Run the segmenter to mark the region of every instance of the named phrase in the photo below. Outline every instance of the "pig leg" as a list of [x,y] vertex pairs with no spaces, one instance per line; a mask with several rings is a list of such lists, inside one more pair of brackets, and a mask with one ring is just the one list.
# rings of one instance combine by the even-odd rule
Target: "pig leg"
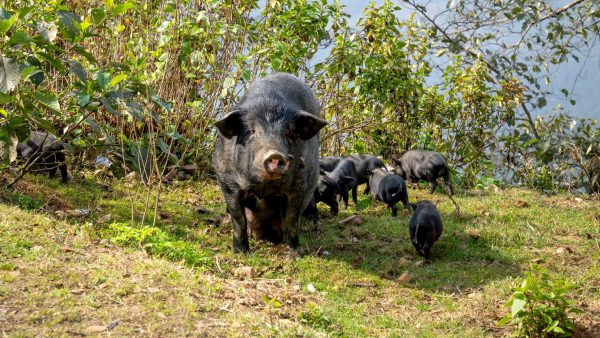
[[443,176],[445,184],[447,185],[449,191],[449,195],[451,196],[455,193],[454,192],[450,177],[449,172],[450,171],[446,170]]
[[357,204],[357,195],[358,185],[355,185],[352,189],[352,199],[354,203],[355,207]]
[[370,191],[369,183],[367,181],[366,186],[366,187],[364,191],[364,195],[368,195]]
[[395,217],[397,216],[397,206],[396,208],[395,204],[388,206],[390,207],[392,212],[392,216]]
[[43,156],[39,161],[42,165],[44,169],[48,172],[49,178],[54,178],[56,174],[57,168],[55,155],[52,151],[50,153]]
[[430,183],[430,188],[429,193],[432,194],[434,193],[437,187],[438,181],[437,183],[437,178],[429,177],[428,176],[428,180],[431,184]]
[[65,155],[64,152],[57,152],[55,156],[58,167],[59,170],[61,175],[62,183],[67,183],[68,179],[68,174]]
[[283,240],[291,249],[296,250],[299,245],[299,221],[300,215],[299,211],[301,202],[298,198],[294,198],[289,201],[285,216],[283,224]]
[[348,204],[349,196],[347,187],[344,187],[341,192],[341,195],[343,203],[344,209],[346,209],[348,208]]
[[407,175],[407,179],[411,184],[412,188],[415,189],[420,190],[420,187],[418,183],[418,179],[410,175]]
[[404,207],[406,211],[410,211],[410,207],[408,198],[408,194],[406,188],[404,188],[401,193],[400,200],[403,204]]
[[221,184],[221,188],[227,206],[227,210],[232,219],[233,237],[233,247],[234,253],[247,252],[249,251],[249,245],[247,227],[247,222],[245,212],[244,202],[241,192],[235,192],[225,185]]

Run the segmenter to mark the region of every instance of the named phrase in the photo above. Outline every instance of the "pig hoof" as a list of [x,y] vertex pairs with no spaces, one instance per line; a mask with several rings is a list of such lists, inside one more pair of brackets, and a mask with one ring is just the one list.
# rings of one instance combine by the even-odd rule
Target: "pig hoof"
[[234,253],[247,253],[250,251],[249,246],[250,245],[235,245],[235,243],[233,247]]

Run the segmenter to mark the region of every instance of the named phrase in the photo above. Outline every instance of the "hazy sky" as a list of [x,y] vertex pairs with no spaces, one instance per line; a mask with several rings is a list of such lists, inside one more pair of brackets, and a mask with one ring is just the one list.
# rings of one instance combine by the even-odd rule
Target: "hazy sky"
[[[579,55],[580,63],[572,61],[561,65],[550,74],[551,84],[547,87],[556,94],[548,96],[548,105],[541,111],[534,112],[537,114],[546,114],[553,111],[553,107],[559,104],[568,112],[577,117],[585,117],[600,120],[600,43],[596,43],[595,48],[591,51],[589,55]],[[341,0],[341,3],[345,5],[348,12],[352,15],[352,19],[357,20],[362,14],[363,9],[368,3],[368,1],[347,0]],[[436,6],[440,9],[445,8],[447,0],[432,0],[424,3],[428,3],[428,13],[435,13]],[[561,88],[567,88],[569,92],[573,93],[573,97],[576,101],[576,105],[572,106],[560,91]],[[406,17],[411,13],[409,10],[403,9],[400,13],[400,17]],[[405,9],[404,4],[400,1],[395,2]],[[383,3],[383,0],[376,0],[377,5]],[[543,79],[543,75],[540,75],[540,79]]]

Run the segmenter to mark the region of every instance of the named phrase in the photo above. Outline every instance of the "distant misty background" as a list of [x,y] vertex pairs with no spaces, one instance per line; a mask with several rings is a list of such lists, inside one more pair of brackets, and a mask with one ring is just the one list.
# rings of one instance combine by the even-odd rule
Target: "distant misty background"
[[[544,115],[554,112],[554,106],[561,105],[565,111],[575,117],[584,118],[593,118],[600,121],[600,43],[596,43],[594,48],[590,51],[589,55],[580,55],[580,62],[571,61],[563,64],[552,70],[549,76],[552,82],[545,88],[555,94],[547,96],[548,104],[543,110],[531,111],[536,115]],[[355,23],[362,15],[363,9],[368,5],[369,1],[341,0],[341,3],[345,5],[348,13],[352,15],[352,19]],[[446,0],[433,0],[429,1],[423,1],[423,5],[427,4],[428,13],[434,14],[444,9],[447,2]],[[560,91],[561,88],[566,88],[572,94],[572,98],[576,100],[576,105],[572,106]],[[403,9],[400,13],[401,18],[407,18],[412,12],[400,1],[395,2]],[[375,0],[378,5],[383,3],[383,0]]]

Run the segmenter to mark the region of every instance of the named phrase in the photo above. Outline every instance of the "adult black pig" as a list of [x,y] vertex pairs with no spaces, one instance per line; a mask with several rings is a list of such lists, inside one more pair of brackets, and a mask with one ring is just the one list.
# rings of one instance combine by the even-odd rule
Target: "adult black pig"
[[410,206],[414,209],[414,213],[409,222],[409,233],[411,241],[419,255],[424,256],[426,260],[430,260],[430,252],[433,245],[441,235],[443,231],[443,227],[441,217],[433,203],[429,201],[421,201]]
[[[294,250],[299,244],[299,219],[302,212],[312,199],[319,176],[318,156],[319,150],[318,131],[328,123],[319,118],[319,106],[315,95],[309,87],[293,75],[282,73],[275,73],[252,84],[248,89],[235,109],[215,124],[219,131],[213,158],[213,166],[233,224],[233,252],[249,252],[247,218],[246,212],[254,213],[247,205],[261,205],[262,200],[270,207],[277,209],[259,213],[255,218],[260,225],[253,221],[254,232],[276,234],[268,239],[275,243],[284,241]],[[270,228],[259,231],[257,227]],[[279,203],[274,203],[273,199],[280,199]],[[281,232],[277,231],[279,224],[281,224]]]
[[371,195],[374,198],[385,203],[387,207],[391,208],[393,216],[397,216],[397,209],[395,205],[400,200],[403,204],[406,210],[409,208],[408,195],[405,182],[401,177],[390,172],[382,168],[373,169],[368,171],[370,178],[369,182]]
[[339,156],[327,156],[325,157],[321,157],[319,160],[319,165],[321,169],[321,170],[330,172],[333,171],[338,164],[343,158]]
[[372,171],[378,168],[385,168],[383,161],[377,157],[372,155],[361,155],[351,155],[344,157],[354,162],[356,168],[357,174],[357,185],[364,184],[366,183],[367,185],[365,189],[364,194],[368,194],[370,189],[369,182],[369,175],[368,171]]
[[41,156],[31,168],[39,168],[44,171],[48,172],[50,178],[52,178],[56,175],[57,169],[60,170],[62,182],[65,183],[69,180],[68,175],[67,166],[65,162],[66,158],[64,151],[64,145],[60,142],[58,142],[56,137],[45,132],[41,132],[33,131],[28,139],[22,143],[21,142],[17,143],[17,156],[24,159],[28,159],[32,156]]
[[349,191],[352,190],[352,198],[355,205],[357,204],[357,171],[353,161],[347,158],[341,160],[334,169],[333,171],[329,172],[325,172],[325,175],[332,179],[334,181],[338,183],[339,187],[340,195],[341,195],[344,208],[348,208]]
[[423,151],[411,150],[406,152],[398,159],[392,159],[392,167],[395,173],[412,183],[417,183],[420,178],[430,182],[430,193],[434,192],[437,186],[437,181],[438,177],[443,177],[445,182],[448,186],[450,195],[453,195],[453,187],[450,178],[449,170],[445,159],[440,153],[432,151]]

